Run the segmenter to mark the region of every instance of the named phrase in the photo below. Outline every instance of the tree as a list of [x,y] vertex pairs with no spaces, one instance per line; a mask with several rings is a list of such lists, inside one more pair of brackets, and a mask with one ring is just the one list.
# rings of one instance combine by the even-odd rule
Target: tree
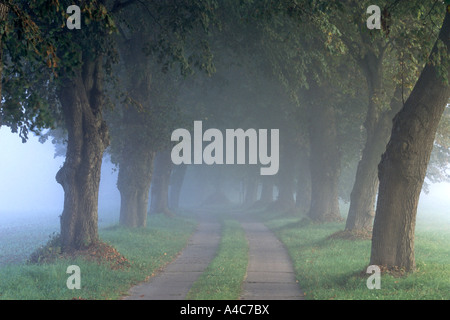
[[[330,23],[330,13],[337,4],[328,2],[311,2],[305,1],[296,3],[282,2],[266,4],[259,17],[259,27],[261,31],[262,50],[267,58],[266,63],[273,74],[285,88],[292,100],[294,108],[287,112],[290,117],[309,119],[304,125],[309,129],[302,131],[301,122],[292,138],[297,148],[304,146],[298,137],[306,134],[309,138],[309,170],[311,174],[311,202],[308,213],[313,220],[325,222],[340,219],[338,200],[338,184],[340,173],[340,153],[337,134],[337,104],[332,97],[336,95],[336,84],[342,79],[336,71],[341,62],[343,52],[342,45],[337,39],[338,30]],[[291,173],[290,177],[295,178],[295,168],[287,169]],[[292,192],[290,197],[286,198],[286,203],[293,203]]]
[[[307,215],[313,220],[319,222],[335,221],[341,218],[340,214],[338,194],[338,188],[341,164],[340,163],[341,156],[337,134],[336,109],[332,102],[328,100],[330,96],[328,92],[324,92],[326,85],[320,87],[315,84],[311,84],[308,95],[310,98],[309,111],[310,160],[311,182],[311,204]],[[317,97],[320,96],[327,97],[323,99]]]
[[180,208],[180,200],[181,192],[185,176],[186,175],[187,165],[181,164],[172,168],[172,173],[170,179],[170,183],[169,188],[170,186],[169,201],[169,209],[175,210]]
[[[68,134],[68,146],[65,164],[57,174],[57,181],[62,184],[65,192],[64,210],[61,217],[61,241],[64,250],[77,249],[95,243],[98,237],[97,228],[97,200],[101,161],[103,150],[107,143],[107,131],[102,119],[103,95],[103,69],[110,61],[106,52],[109,48],[106,40],[112,25],[112,21],[103,4],[99,2],[82,3],[85,13],[85,21],[90,22],[79,34],[78,42],[74,42],[69,30],[64,27],[67,17],[65,12],[69,4],[65,1],[56,2],[43,0],[30,2],[14,1],[3,2],[10,10],[9,18],[2,26],[4,44],[8,50],[4,60],[2,95],[5,101],[2,119],[15,131],[19,129],[23,140],[26,140],[28,130],[36,131],[53,123],[49,105],[59,106]],[[42,60],[50,71],[42,68]]]
[[170,155],[171,151],[169,149],[165,149],[158,152],[156,156],[155,163],[155,168],[153,176],[153,180],[151,190],[151,198],[150,213],[163,213],[170,216],[172,214],[169,209],[169,191],[170,179],[173,165],[171,159]]
[[[349,49],[350,54],[359,67],[367,83],[368,103],[366,117],[364,122],[365,142],[358,165],[354,184],[350,197],[350,204],[346,226],[346,231],[357,232],[371,230],[373,221],[375,200],[378,187],[377,166],[388,141],[393,117],[400,109],[405,98],[409,87],[416,81],[417,68],[422,56],[427,48],[432,45],[424,34],[425,26],[421,21],[427,13],[434,15],[432,4],[421,4],[411,1],[407,3],[387,3],[382,11],[383,31],[369,30],[363,22],[365,16],[360,15],[371,2],[343,1],[343,8],[337,16],[335,22],[342,34],[341,38]],[[411,47],[411,42],[418,43]],[[350,20],[352,23],[343,23]]]
[[144,227],[146,223],[150,186],[152,186],[151,211],[169,212],[167,196],[169,186],[170,170],[166,170],[167,157],[161,160],[161,156],[170,144],[170,132],[181,123],[177,101],[182,81],[180,74],[187,77],[195,70],[212,72],[211,59],[205,38],[208,33],[209,23],[214,21],[214,12],[216,4],[212,1],[169,1],[165,3],[153,2],[149,3],[139,2],[137,7],[129,7],[122,17],[119,27],[121,31],[120,47],[122,62],[121,68],[126,101],[119,100],[117,109],[109,115],[112,126],[112,146],[113,160],[119,167],[119,172],[117,185],[121,195],[120,224],[132,227]]
[[299,148],[295,139],[295,133],[289,120],[286,120],[286,122],[282,129],[282,133],[280,136],[280,168],[276,178],[276,183],[278,187],[278,196],[275,202],[270,205],[270,209],[292,214],[295,213],[295,200],[294,195],[296,191],[295,188],[295,177],[297,157],[298,150]]
[[379,165],[379,173],[380,185],[373,231],[370,264],[382,266],[389,268],[398,268],[410,271],[415,270],[414,243],[414,236],[417,207],[426,172],[439,122],[450,97],[450,86],[448,82],[450,70],[449,52],[450,48],[450,14],[447,6],[447,12],[436,42],[431,53],[430,57],[404,106],[395,117],[390,139]]
[[[55,32],[55,36],[59,36],[66,41],[59,45],[59,54],[63,57],[73,56],[72,65],[59,69],[59,85],[57,93],[61,103],[61,107],[66,130],[68,134],[66,160],[56,176],[56,180],[64,188],[64,206],[61,218],[61,231],[60,235],[61,245],[64,250],[76,250],[85,248],[98,242],[98,195],[102,160],[104,151],[109,146],[109,136],[107,126],[103,118],[103,112],[105,104],[105,92],[104,81],[108,70],[105,70],[114,58],[111,40],[109,36],[113,24],[104,1],[94,1],[83,5],[83,10],[88,13],[85,18],[91,23],[83,27],[79,32],[80,41],[78,45],[71,41],[70,30]],[[66,10],[64,5],[60,10]]]
[[138,19],[136,15],[132,15],[134,21],[142,21],[140,30],[133,30],[125,39],[121,39],[120,49],[122,62],[120,66],[121,82],[126,100],[120,99],[113,110],[108,113],[108,123],[110,124],[112,141],[111,148],[112,160],[119,167],[117,186],[121,196],[120,219],[120,224],[129,227],[145,227],[146,225],[150,188],[156,152],[167,145],[167,139],[173,126],[177,112],[175,105],[177,97],[177,78],[173,71],[163,73],[154,56],[148,56],[144,51],[144,44],[142,40],[149,34],[144,31],[145,19]]
[[350,206],[345,229],[356,233],[359,232],[372,229],[373,218],[375,214],[374,207],[376,194],[378,187],[377,165],[379,162],[379,157],[385,149],[385,144],[389,137],[389,133],[392,125],[391,122],[394,114],[402,107],[400,86],[398,87],[394,96],[391,102],[391,108],[380,114],[375,127],[370,130],[366,140],[361,159],[358,164],[355,181],[350,196]]

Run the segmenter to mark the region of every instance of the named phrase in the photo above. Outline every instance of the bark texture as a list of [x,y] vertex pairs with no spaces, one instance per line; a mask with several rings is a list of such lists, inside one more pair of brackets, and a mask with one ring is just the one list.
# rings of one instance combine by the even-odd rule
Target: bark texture
[[61,239],[63,250],[81,249],[98,241],[98,196],[103,152],[109,144],[108,130],[102,118],[103,97],[102,60],[101,56],[93,61],[85,62],[81,70],[72,79],[66,79],[60,89],[59,94],[68,135],[66,159],[63,166],[56,175],[57,182],[61,184],[64,190],[64,208],[60,219],[61,227]]
[[172,213],[169,209],[168,202],[169,188],[170,178],[172,167],[172,163],[171,159],[170,150],[164,150],[157,153],[155,158],[154,171],[151,188],[151,200],[150,213],[163,213],[167,215],[172,215]]
[[299,153],[297,171],[298,172],[297,177],[296,205],[296,207],[306,213],[309,210],[311,201],[311,180],[309,158],[308,152],[305,147],[301,147]]
[[272,203],[274,199],[273,194],[274,186],[274,182],[272,177],[265,176],[260,178],[262,181],[261,186],[262,184],[260,197],[257,202],[257,206],[260,207],[264,207]]
[[153,165],[154,153],[148,148],[140,148],[133,143],[124,147],[124,155],[120,161],[117,185],[121,195],[120,224],[129,227],[145,227],[147,222],[147,217],[149,197],[150,188]]
[[277,177],[278,195],[276,201],[270,205],[270,209],[290,213],[295,213],[295,173],[297,149],[298,148],[295,142],[292,129],[287,128],[283,135],[281,137],[280,144],[280,168]]
[[336,221],[341,219],[338,198],[338,186],[340,174],[340,161],[341,157],[339,147],[337,133],[336,114],[334,106],[327,101],[322,101],[318,99],[320,90],[326,90],[326,87],[322,88],[311,86],[313,97],[313,102],[309,106],[309,113],[310,123],[309,127],[310,149],[311,194],[311,202],[308,217],[314,221],[321,222]]
[[[417,207],[433,145],[437,128],[441,117],[450,96],[450,86],[442,81],[442,75],[432,63],[428,63],[423,70],[414,88],[401,111],[395,116],[390,140],[379,164],[379,175],[380,183],[376,214],[374,222],[370,263],[388,268],[398,268],[410,271],[415,270],[414,243],[414,237]],[[450,15],[447,11],[440,33],[439,38],[446,47],[448,52],[450,45]],[[450,74],[450,68],[448,63],[444,72],[448,78]],[[432,50],[432,55],[437,53],[437,42]]]
[[355,181],[350,198],[350,206],[346,223],[346,230],[351,231],[358,231],[371,230],[375,213],[375,202],[379,184],[378,175],[378,165],[381,159],[381,156],[386,149],[386,145],[389,139],[392,126],[392,118],[400,109],[402,105],[401,98],[401,88],[398,88],[395,93],[391,101],[391,109],[382,113],[374,127],[367,131],[367,138],[360,162],[358,164]]
[[170,182],[170,186],[169,207],[172,209],[178,209],[180,205],[180,200],[181,192],[186,172],[187,168],[187,165],[183,164],[176,166],[173,167]]
[[147,222],[149,195],[153,169],[153,164],[155,153],[155,141],[153,128],[152,109],[156,103],[155,99],[152,95],[152,89],[155,85],[149,59],[142,50],[142,34],[138,34],[124,42],[121,46],[121,56],[125,64],[124,71],[127,80],[127,90],[128,96],[133,103],[128,106],[122,106],[122,117],[116,128],[111,128],[118,131],[115,135],[117,142],[120,146],[119,151],[120,155],[118,159],[119,171],[117,184],[121,197],[120,224],[129,227],[145,227]]
[[253,172],[249,172],[245,182],[245,194],[243,204],[244,207],[248,208],[255,204],[257,200],[258,190],[258,177]]

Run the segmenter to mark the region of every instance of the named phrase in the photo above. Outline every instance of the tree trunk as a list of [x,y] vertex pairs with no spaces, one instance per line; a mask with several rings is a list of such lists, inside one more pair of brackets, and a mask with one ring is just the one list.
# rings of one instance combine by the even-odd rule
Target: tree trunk
[[311,182],[311,202],[308,216],[314,221],[321,222],[336,221],[341,219],[339,207],[338,194],[338,186],[340,174],[340,154],[337,134],[335,108],[327,102],[320,101],[317,103],[312,103],[309,110],[310,116],[309,134],[310,138],[310,160]]
[[390,128],[386,128],[387,131],[384,138],[382,130],[376,130],[379,124],[380,118],[383,72],[382,65],[384,54],[384,49],[377,55],[373,51],[369,50],[363,57],[357,60],[362,70],[367,82],[369,102],[366,117],[364,124],[366,135],[366,141],[357,169],[355,180],[350,197],[350,206],[347,218],[346,226],[346,230],[357,231],[367,230],[371,228],[374,214],[374,209],[376,194],[378,186],[377,166],[387,143]]
[[262,185],[261,194],[258,203],[262,206],[268,205],[269,204],[273,202],[273,191],[274,185],[273,178],[271,177],[265,176],[261,178],[262,180]]
[[60,219],[61,229],[61,240],[63,250],[81,249],[98,242],[98,195],[103,152],[109,144],[108,130],[102,118],[103,97],[102,82],[102,59],[98,57],[95,61],[85,62],[82,70],[72,79],[65,79],[59,93],[63,113],[68,135],[66,159],[63,166],[56,175],[57,182],[61,184],[64,190],[64,208]]
[[142,50],[141,36],[135,35],[120,45],[121,57],[124,62],[124,73],[127,79],[126,83],[128,96],[134,104],[130,106],[122,105],[123,113],[119,127],[124,129],[115,134],[120,136],[114,141],[120,146],[120,156],[118,160],[119,170],[117,186],[121,196],[120,224],[129,227],[146,227],[149,197],[155,153],[154,140],[150,131],[152,121],[149,110],[150,104],[155,102],[151,95],[152,81],[152,72],[149,61]]
[[146,227],[150,186],[153,167],[154,152],[147,148],[143,147],[138,143],[129,142],[123,149],[123,155],[119,165],[119,172],[117,185],[121,195],[120,224],[129,227]]
[[183,164],[174,167],[172,171],[170,186],[170,198],[169,196],[170,204],[170,208],[174,209],[178,209],[179,207],[180,196],[183,183],[187,168],[187,165]]
[[[420,194],[434,142],[436,131],[441,117],[450,96],[450,86],[442,81],[442,75],[432,63],[428,63],[422,72],[414,88],[401,111],[395,116],[390,140],[379,164],[379,178],[380,182],[376,213],[373,230],[370,264],[392,268],[399,268],[410,272],[415,269],[414,246],[414,237],[417,208]],[[439,37],[449,53],[450,47],[450,13],[447,12]],[[449,60],[441,66],[445,66],[444,72],[448,80],[450,76]],[[432,50],[432,55],[437,53],[438,41]]]
[[278,197],[275,204],[275,208],[289,213],[294,213],[295,209],[295,200],[294,196],[295,192],[295,177],[293,173],[294,170],[290,172],[290,175],[285,175],[283,179],[280,179],[279,185],[279,190]]
[[258,188],[258,179],[256,175],[252,172],[249,172],[246,180],[245,187],[245,193],[243,205],[244,207],[248,208],[255,204],[257,200]]
[[168,205],[168,195],[170,178],[172,167],[171,155],[170,150],[164,150],[157,153],[155,159],[153,179],[151,187],[151,200],[150,213],[163,213],[167,215],[172,215]]
[[295,169],[297,149],[297,145],[295,143],[293,128],[286,127],[286,129],[281,137],[280,146],[280,168],[277,177],[278,195],[276,201],[271,204],[270,209],[292,214],[295,212]]
[[377,168],[387,144],[392,126],[392,121],[393,115],[399,111],[402,105],[401,98],[401,88],[397,88],[394,96],[391,101],[391,109],[381,114],[373,130],[369,131],[364,149],[362,153],[362,157],[358,165],[355,181],[350,198],[350,206],[346,223],[346,230],[351,231],[358,231],[371,230],[375,211],[375,203],[379,180]]
[[307,152],[304,148],[300,148],[299,152],[299,156],[297,172],[297,180],[296,203],[296,207],[300,209],[305,213],[309,211],[311,200],[311,176],[309,166],[309,157]]

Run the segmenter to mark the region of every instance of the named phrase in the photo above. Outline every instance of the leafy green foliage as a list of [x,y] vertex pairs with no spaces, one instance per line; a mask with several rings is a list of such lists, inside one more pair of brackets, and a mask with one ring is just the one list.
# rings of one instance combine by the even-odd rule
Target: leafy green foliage
[[[42,1],[6,1],[5,4],[9,9],[4,21],[0,21],[1,44],[3,48],[2,65],[2,105],[0,109],[0,125],[9,126],[13,132],[18,132],[25,143],[29,131],[38,132],[42,129],[53,125],[53,118],[52,103],[56,100],[48,81],[51,77],[58,60],[55,53],[55,48],[46,38],[44,31],[38,23],[35,15],[36,11],[43,3]],[[52,3],[45,7],[51,10],[55,8]]]
[[57,120],[60,120],[57,90],[61,77],[73,75],[75,70],[81,65],[80,53],[86,56],[104,55],[106,68],[108,71],[116,56],[109,40],[104,34],[109,34],[115,30],[115,25],[105,6],[99,1],[90,1],[83,4],[81,8],[84,19],[82,30],[72,31],[65,27],[67,17],[66,8],[73,3],[69,1],[35,0],[33,1],[6,1],[10,9],[6,20],[1,22],[0,29],[2,31],[3,58],[2,96],[3,100],[0,116],[1,124],[11,127],[13,132],[19,132],[23,140],[26,141],[28,132],[32,131],[38,133],[45,128],[54,128]]

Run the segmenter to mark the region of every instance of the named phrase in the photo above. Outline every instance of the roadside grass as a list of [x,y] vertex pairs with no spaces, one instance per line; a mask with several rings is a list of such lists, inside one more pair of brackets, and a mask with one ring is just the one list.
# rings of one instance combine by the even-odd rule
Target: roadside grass
[[191,300],[235,300],[239,299],[241,292],[241,286],[246,273],[248,261],[248,246],[244,231],[239,222],[233,219],[227,219],[225,218],[222,223],[223,227],[222,232],[222,237],[216,257],[211,262],[205,271],[193,285],[188,294],[186,299]]
[[[99,263],[78,257],[74,258],[59,259],[52,263],[38,264],[13,264],[0,267],[0,300],[48,300],[71,299],[119,299],[126,294],[131,286],[148,279],[152,274],[173,260],[185,246],[190,236],[195,229],[196,223],[193,219],[185,216],[178,216],[170,218],[163,215],[152,215],[149,219],[147,228],[137,229],[125,228],[117,226],[100,229],[100,236],[101,240],[112,246],[125,257],[129,264],[113,269],[109,263]],[[76,265],[80,267],[81,272],[81,289],[68,290],[66,283],[69,276],[66,272],[68,265]]]
[[444,228],[440,225],[430,223],[416,228],[415,252],[417,269],[413,273],[400,277],[396,277],[390,274],[381,274],[381,289],[367,289],[367,280],[372,275],[366,273],[370,258],[371,240],[348,240],[328,238],[333,234],[344,229],[345,223],[311,224],[308,220],[290,216],[276,216],[272,218],[270,213],[263,213],[263,217],[268,227],[272,229],[286,246],[294,263],[298,281],[305,292],[307,299],[324,300],[334,299],[345,300],[450,300],[450,234],[448,228]]

